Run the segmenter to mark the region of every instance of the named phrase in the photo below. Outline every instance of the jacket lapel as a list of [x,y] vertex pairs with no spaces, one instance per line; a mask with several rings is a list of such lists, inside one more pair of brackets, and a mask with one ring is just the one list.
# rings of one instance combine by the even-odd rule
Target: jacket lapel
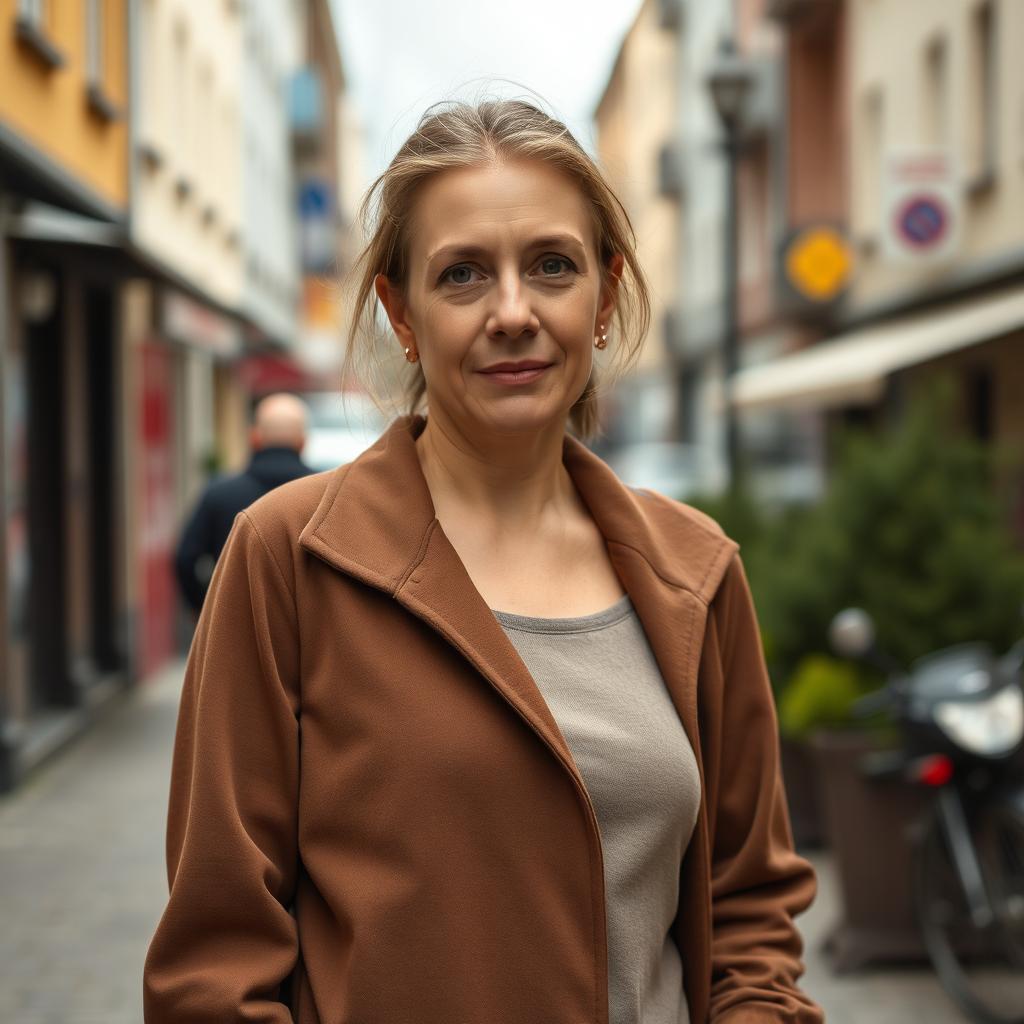
[[314,515],[300,535],[299,544],[338,569],[388,593],[460,651],[558,756],[582,786],[570,751],[533,678],[475,586],[459,556],[440,527],[413,443],[425,420],[418,416],[398,418],[372,447],[347,466],[338,470]]
[[606,542],[612,563],[637,612],[674,705],[700,762],[697,679],[707,606],[738,546],[704,514],[654,493],[626,487],[602,460],[571,436],[565,439],[564,462]]

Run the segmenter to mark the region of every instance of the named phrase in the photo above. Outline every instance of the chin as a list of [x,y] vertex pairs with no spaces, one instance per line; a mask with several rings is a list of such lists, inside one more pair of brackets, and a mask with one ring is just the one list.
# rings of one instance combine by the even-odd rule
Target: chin
[[517,400],[491,404],[480,424],[481,429],[506,434],[535,435],[554,428],[564,429],[567,423],[570,407],[553,407],[547,403],[530,403]]

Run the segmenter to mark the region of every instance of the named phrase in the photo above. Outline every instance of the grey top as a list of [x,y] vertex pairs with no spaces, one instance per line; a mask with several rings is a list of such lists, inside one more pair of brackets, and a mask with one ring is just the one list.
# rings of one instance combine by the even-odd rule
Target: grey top
[[680,864],[696,822],[701,788],[696,759],[628,594],[609,608],[591,615],[569,618],[539,618],[493,611],[537,683],[571,751],[596,811],[603,848],[608,934],[610,1024],[688,1024],[680,955],[669,930],[678,908]]

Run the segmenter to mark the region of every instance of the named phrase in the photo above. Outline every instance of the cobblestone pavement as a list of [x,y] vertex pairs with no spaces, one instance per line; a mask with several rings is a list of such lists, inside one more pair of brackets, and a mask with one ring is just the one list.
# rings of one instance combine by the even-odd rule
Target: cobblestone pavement
[[[169,764],[182,670],[176,664],[129,696],[88,734],[26,782],[14,795],[0,799],[0,900],[5,918],[0,933],[0,1021],[16,1024],[141,1024],[141,973],[147,946],[167,898],[163,848]],[[802,984],[825,1007],[830,1024],[898,1024],[925,1018],[931,1024],[954,1024],[961,1021],[928,970],[878,970],[839,978],[831,975],[820,945],[838,914],[831,859],[826,855],[814,855],[820,883],[818,901],[799,921],[805,938],[807,971]]]
[[163,850],[167,792],[167,775],[182,669],[176,664],[126,697],[92,729],[26,781],[14,794],[0,799],[0,901],[5,919],[0,934],[0,1020],[19,1024],[137,1024],[141,1022],[141,974],[146,948],[167,897]]

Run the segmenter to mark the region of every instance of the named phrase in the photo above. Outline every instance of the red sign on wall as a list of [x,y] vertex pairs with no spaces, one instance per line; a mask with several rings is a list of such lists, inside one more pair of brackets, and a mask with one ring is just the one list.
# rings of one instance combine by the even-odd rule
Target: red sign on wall
[[175,630],[177,602],[172,560],[176,537],[174,425],[173,421],[174,395],[173,355],[164,345],[148,341],[141,347],[141,440],[139,485],[140,547],[139,670],[143,677],[154,671],[176,653]]

